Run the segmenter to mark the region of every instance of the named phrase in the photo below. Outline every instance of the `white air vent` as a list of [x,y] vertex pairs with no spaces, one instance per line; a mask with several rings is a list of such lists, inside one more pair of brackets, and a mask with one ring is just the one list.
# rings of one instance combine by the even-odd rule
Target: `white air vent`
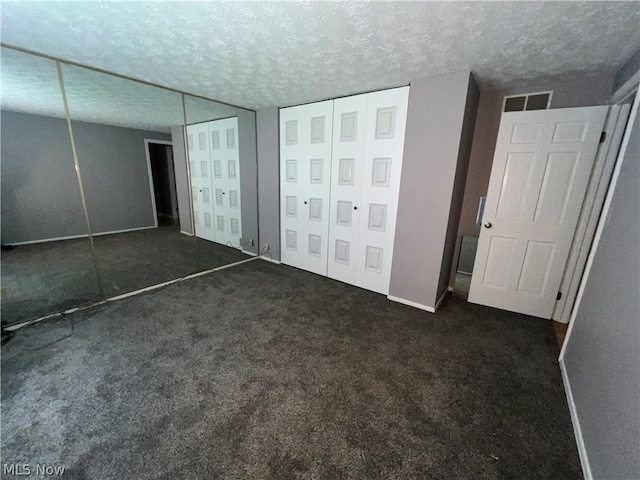
[[525,94],[506,96],[504,98],[502,111],[507,112],[524,111],[548,109],[550,105],[553,92],[551,90],[546,92],[538,92]]

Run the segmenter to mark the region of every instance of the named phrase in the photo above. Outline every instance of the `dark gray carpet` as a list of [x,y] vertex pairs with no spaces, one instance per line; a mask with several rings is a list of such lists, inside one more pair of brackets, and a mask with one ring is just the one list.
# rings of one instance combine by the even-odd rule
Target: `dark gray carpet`
[[[20,246],[2,252],[2,320],[12,324],[99,300],[100,296],[88,239],[85,238]],[[197,250],[197,263],[193,238],[180,233],[177,227],[158,228],[94,237],[97,254],[106,297],[111,297],[191,274],[203,270],[211,269],[249,258],[249,256],[236,249],[204,240],[198,239]]]
[[382,296],[288,267],[257,260],[152,292],[25,328],[2,350],[2,462],[66,466],[67,479],[285,479],[289,478],[478,479],[578,479],[582,477],[557,361],[558,351],[550,322],[469,304],[458,298],[448,298],[436,315],[391,302]]

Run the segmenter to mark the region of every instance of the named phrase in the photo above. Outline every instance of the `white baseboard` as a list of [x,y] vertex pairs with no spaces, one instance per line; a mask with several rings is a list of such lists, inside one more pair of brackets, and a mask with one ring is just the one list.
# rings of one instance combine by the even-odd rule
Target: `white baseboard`
[[449,290],[447,289],[438,300],[436,303],[435,308],[434,310],[437,311],[441,304],[447,296],[449,294]]
[[[79,235],[58,237],[22,242],[9,243],[6,245],[14,246],[18,246],[51,242],[83,238],[87,238],[90,236],[87,234],[83,234]],[[124,233],[142,230],[157,228],[156,226],[146,226],[144,227],[138,227],[130,229],[126,229],[113,231],[102,232],[96,233],[92,233],[93,237],[113,234]]]
[[281,261],[271,258],[264,256],[264,252],[261,256],[260,254],[260,258],[271,263],[278,264],[278,265],[281,264]]
[[592,473],[590,467],[578,416],[576,406],[574,401],[570,384],[566,371],[563,358],[559,361],[565,392],[570,412],[578,451],[585,480],[593,480]]
[[397,302],[406,305],[420,309],[431,313],[435,313],[435,308],[431,307],[415,302],[389,295],[387,297],[389,300]]
[[149,229],[158,228],[157,226],[149,226],[145,227],[140,227],[129,229],[127,229],[112,231],[96,233],[92,233],[93,236],[99,236],[113,234],[124,233]]
[[193,236],[193,233],[188,232],[181,230],[180,229],[180,233],[188,236]]
[[241,249],[242,252],[248,255],[253,256],[254,256],[254,257],[258,255],[257,253],[251,252],[244,249]]

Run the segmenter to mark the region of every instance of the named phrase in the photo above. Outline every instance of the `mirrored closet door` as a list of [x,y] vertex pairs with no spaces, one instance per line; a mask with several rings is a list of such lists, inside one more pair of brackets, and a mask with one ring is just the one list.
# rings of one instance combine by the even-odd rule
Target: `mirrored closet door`
[[96,301],[102,297],[95,272],[86,217],[69,133],[57,64],[52,60],[2,48],[1,59],[1,180],[2,284],[1,315],[3,323],[12,324]]
[[76,66],[63,65],[63,75],[80,169],[83,176],[91,228],[97,255],[100,275],[108,298],[194,273],[196,269],[194,244],[191,237],[182,233],[179,224],[179,201],[176,189],[176,169],[185,168],[185,164],[174,164],[172,128],[181,128],[184,120],[181,94],[134,81]]
[[193,207],[192,216],[197,245],[198,268],[204,270],[247,259],[258,253],[257,240],[257,170],[255,151],[255,113],[190,96],[185,96],[185,109],[187,122],[186,138],[191,186],[190,190]]

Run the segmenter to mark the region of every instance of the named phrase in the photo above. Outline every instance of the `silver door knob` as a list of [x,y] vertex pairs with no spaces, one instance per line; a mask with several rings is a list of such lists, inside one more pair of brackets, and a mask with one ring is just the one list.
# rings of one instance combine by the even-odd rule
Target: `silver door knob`
[[490,222],[488,222],[484,224],[485,229],[486,228],[490,228],[492,227],[492,223]]

